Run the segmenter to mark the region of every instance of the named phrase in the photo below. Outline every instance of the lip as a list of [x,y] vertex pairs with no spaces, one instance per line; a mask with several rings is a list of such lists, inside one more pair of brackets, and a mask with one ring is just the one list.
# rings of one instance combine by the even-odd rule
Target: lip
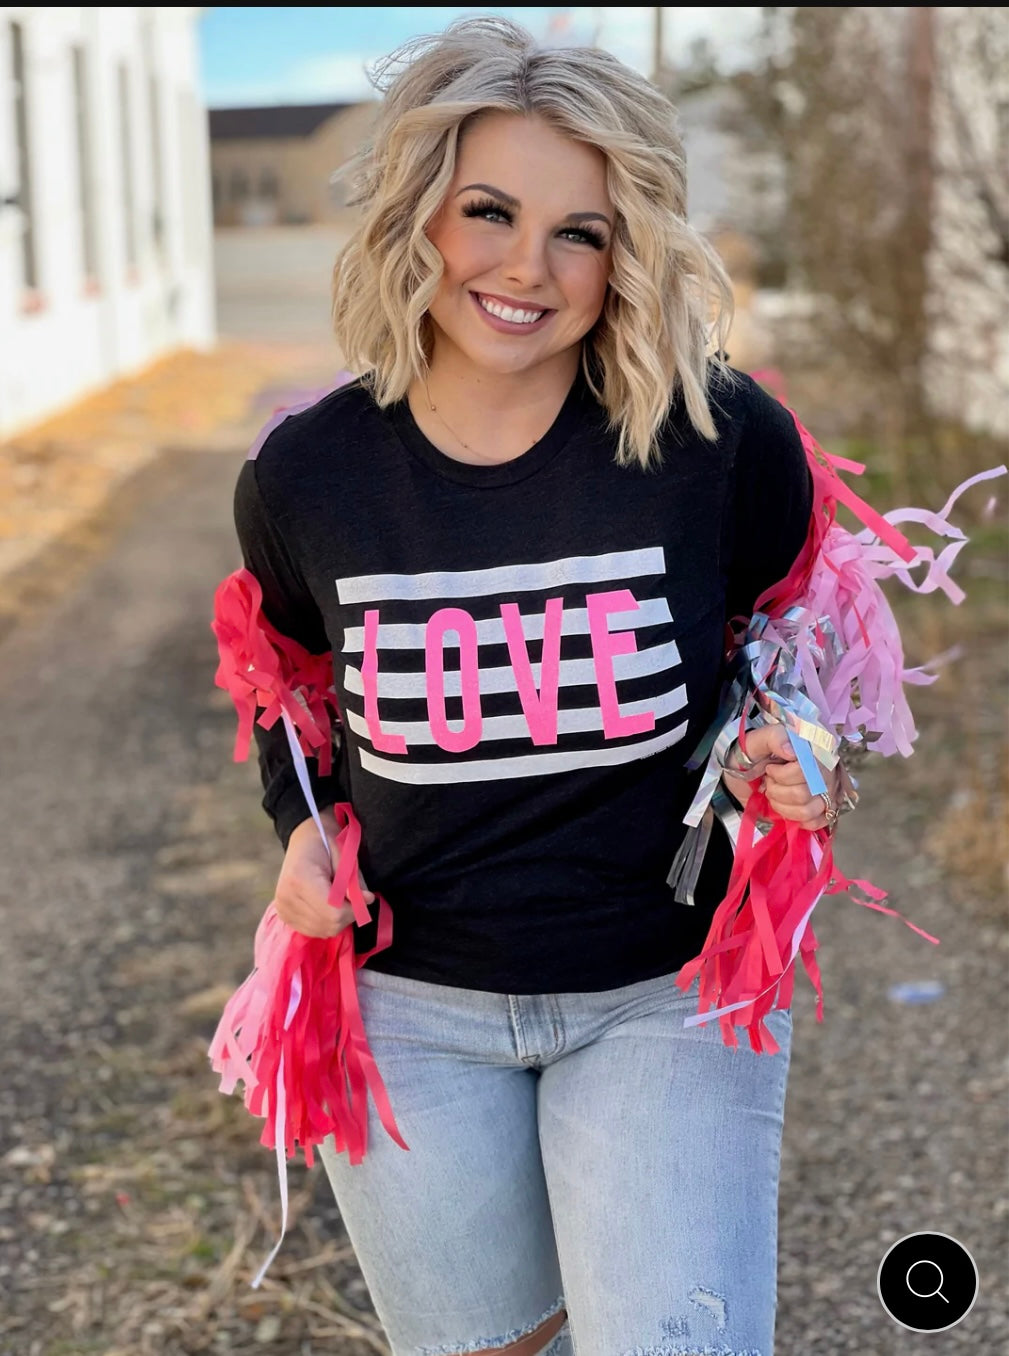
[[[470,292],[475,308],[481,317],[494,329],[501,333],[514,334],[527,334],[537,332],[549,322],[555,310],[551,308],[543,308],[537,303],[522,302],[488,293]],[[544,309],[544,314],[537,321],[530,323],[506,321],[488,312],[481,304],[482,297],[516,309],[534,311]]]

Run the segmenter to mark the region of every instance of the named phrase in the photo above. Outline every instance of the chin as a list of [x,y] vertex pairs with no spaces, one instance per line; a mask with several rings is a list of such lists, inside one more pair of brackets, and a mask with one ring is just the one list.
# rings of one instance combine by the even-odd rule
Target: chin
[[510,343],[499,344],[491,343],[456,345],[466,358],[476,367],[499,376],[508,376],[525,371],[530,371],[561,360],[573,350],[580,355],[581,341],[559,347],[544,348],[531,346],[528,340],[520,338]]
[[547,354],[527,355],[505,355],[499,354],[485,356],[481,359],[473,358],[474,364],[497,376],[509,376],[527,371],[531,371],[549,362],[554,355]]

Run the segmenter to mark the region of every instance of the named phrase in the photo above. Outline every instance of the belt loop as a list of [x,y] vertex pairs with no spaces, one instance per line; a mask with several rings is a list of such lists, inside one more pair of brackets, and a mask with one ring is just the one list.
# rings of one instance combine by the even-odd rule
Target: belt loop
[[516,1054],[520,1061],[529,1063],[530,1057],[522,1015],[521,996],[509,994],[507,995],[509,1014]]

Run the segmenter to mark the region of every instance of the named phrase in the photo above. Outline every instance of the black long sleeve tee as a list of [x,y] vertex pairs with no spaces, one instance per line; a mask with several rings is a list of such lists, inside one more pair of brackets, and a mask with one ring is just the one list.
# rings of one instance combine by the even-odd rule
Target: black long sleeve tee
[[[667,421],[658,469],[617,465],[604,414],[582,381],[576,382],[551,429],[525,455],[495,467],[466,465],[442,454],[419,430],[405,401],[381,411],[360,382],[341,389],[279,425],[238,477],[235,518],[245,563],[263,587],[265,613],[275,627],[316,653],[331,649],[344,729],[334,773],[322,779],[309,759],[319,805],[350,799],[363,828],[362,869],[370,887],[386,895],[394,914],[394,943],[368,963],[377,969],[440,984],[510,993],[597,991],[673,972],[698,953],[732,865],[728,841],[716,833],[692,907],[677,904],[666,881],[699,776],[683,766],[717,710],[726,618],[751,612],[756,595],[786,574],[806,537],[812,486],[792,417],[748,377],[713,388],[718,440],[700,439],[677,404]],[[271,733],[256,727],[268,809],[283,843],[308,813],[279,724]]]

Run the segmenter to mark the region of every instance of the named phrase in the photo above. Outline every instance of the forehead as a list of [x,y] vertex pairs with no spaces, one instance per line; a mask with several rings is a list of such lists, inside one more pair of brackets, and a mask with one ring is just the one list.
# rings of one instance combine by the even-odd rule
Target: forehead
[[596,204],[609,204],[606,182],[606,158],[598,148],[574,139],[539,117],[494,112],[478,116],[463,132],[457,157],[455,183],[462,184],[474,180],[490,183],[524,202],[523,188],[541,197],[547,190],[552,197],[582,196],[578,207],[586,210]]

